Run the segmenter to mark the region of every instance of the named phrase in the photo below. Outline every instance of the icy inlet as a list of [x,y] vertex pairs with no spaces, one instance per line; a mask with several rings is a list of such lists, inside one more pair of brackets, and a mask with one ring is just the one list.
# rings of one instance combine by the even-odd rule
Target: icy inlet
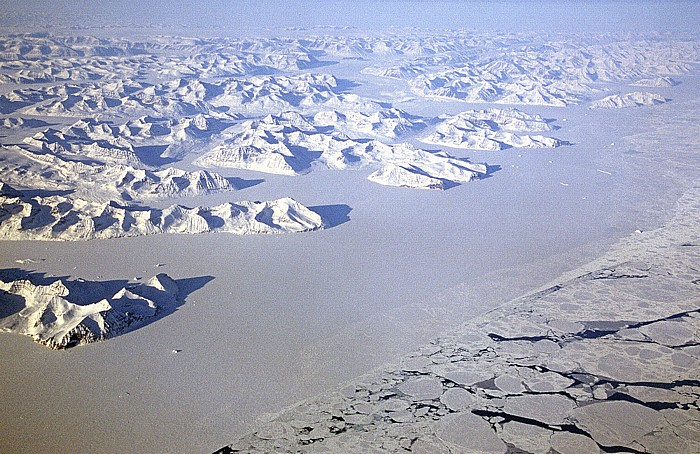
[[[20,336],[0,335],[4,359],[0,450],[92,452],[97,445],[108,451],[208,452],[228,444],[224,451],[544,452],[657,451],[663,442],[679,451],[697,452],[697,327],[697,192],[689,191],[698,175],[697,67],[700,51],[697,35],[659,34],[489,33],[411,29],[374,32],[339,28],[275,29],[266,36],[192,28],[99,29],[89,20],[80,26],[43,33],[6,32],[0,40],[0,269],[22,268],[31,276],[3,276],[0,312],[3,331],[25,334],[56,349],[108,339],[61,354],[45,351]],[[87,396],[74,376],[92,377],[102,392]],[[667,211],[684,191],[688,198],[672,221]],[[622,237],[621,248],[579,268]],[[155,266],[173,279],[148,280]],[[184,276],[202,276],[196,290]],[[81,427],[80,438],[65,427]],[[249,235],[298,232],[304,235]]]

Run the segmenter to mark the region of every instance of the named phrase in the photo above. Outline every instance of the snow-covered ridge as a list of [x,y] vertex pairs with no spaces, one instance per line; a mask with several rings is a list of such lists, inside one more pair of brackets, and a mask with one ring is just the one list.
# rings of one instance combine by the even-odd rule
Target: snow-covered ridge
[[609,82],[667,84],[669,76],[687,73],[700,57],[700,45],[689,39],[668,40],[645,36],[535,36],[531,35],[493,36],[458,32],[453,34],[418,34],[357,37],[331,36],[298,39],[286,38],[243,39],[162,37],[142,42],[85,37],[59,37],[48,35],[15,35],[0,39],[0,82],[57,84],[53,86],[14,90],[0,97],[6,113],[21,109],[25,114],[52,116],[81,116],[103,114],[118,116],[160,115],[174,117],[204,113],[221,114],[221,110],[252,112],[270,112],[293,108],[314,109],[314,105],[324,104],[325,108],[352,105],[359,109],[378,108],[371,103],[343,90],[330,74],[297,73],[333,62],[322,59],[381,56],[386,62],[371,62],[361,71],[385,77],[408,79],[415,92],[422,96],[443,97],[471,102],[561,106],[588,100],[595,92],[594,83]]
[[220,93],[208,102],[219,110],[227,108],[234,111],[255,112],[268,112],[292,109],[304,109],[310,111],[339,108],[366,111],[376,110],[381,107],[373,101],[362,99],[358,95],[350,93],[341,93],[338,84],[338,80],[331,74],[320,74],[304,73],[299,75],[287,76],[258,76],[246,79],[232,79],[220,85]]
[[387,67],[368,67],[362,70],[362,73],[390,79],[405,80],[409,80],[429,72],[429,67],[416,63],[408,63]]
[[678,83],[670,77],[657,77],[655,78],[649,78],[641,79],[631,84],[632,86],[645,87],[655,87],[659,88],[668,87],[673,87]]
[[698,44],[689,40],[679,40],[669,47],[667,42],[631,37],[608,37],[598,40],[583,36],[579,36],[543,42],[525,34],[511,42],[495,36],[481,48],[457,46],[458,50],[420,56],[410,59],[398,58],[362,69],[364,73],[383,77],[407,80],[415,93],[421,96],[454,99],[478,103],[490,102],[503,104],[563,106],[580,103],[592,97],[599,88],[594,85],[598,82],[619,82],[630,83],[637,80],[645,86],[668,86],[669,76],[687,73],[693,68],[691,61],[697,60],[700,50]]
[[99,56],[105,57],[114,56],[126,56],[140,54],[145,51],[144,43],[134,42],[122,39],[81,36],[71,37],[59,37],[47,34],[36,33],[32,34],[20,34],[5,36],[0,42],[0,60],[6,61],[43,59],[51,57],[56,58]]
[[0,281],[0,304],[6,307],[18,306],[16,312],[0,318],[0,331],[30,336],[37,342],[55,350],[101,341],[124,333],[152,320],[167,307],[174,307],[180,298],[178,284],[166,274],[160,273],[144,283],[130,284],[107,296],[103,287],[97,283],[87,283],[83,281],[66,281],[58,280],[48,285],[35,285],[29,280]]
[[449,36],[434,35],[429,38],[444,45],[436,52],[397,58],[367,68],[364,72],[385,77],[408,79],[433,71],[454,68],[468,63],[474,67],[496,76],[519,76],[527,74],[538,80],[556,80],[583,83],[600,81],[613,82],[630,82],[636,79],[661,77],[688,72],[693,67],[689,62],[695,60],[700,50],[698,43],[691,38],[672,40],[671,46],[668,39],[660,39],[647,36],[614,35],[598,36],[581,34],[568,36],[535,36],[524,34],[509,37],[498,35],[472,35],[468,40],[463,33]]
[[19,117],[9,117],[2,120],[1,126],[5,128],[12,129],[31,128],[49,126],[46,122],[41,120]]
[[366,110],[375,110],[380,107],[376,102],[363,99],[355,94],[342,92],[335,77],[329,74],[302,73],[297,75],[262,75],[205,82],[195,79],[174,78],[162,83],[153,84],[126,79],[54,85],[45,87],[16,89],[0,96],[0,103],[26,115],[63,117],[67,116],[82,117],[100,114],[119,118],[144,116],[148,115],[172,118],[202,114],[226,118],[225,112],[235,113],[244,112],[266,112],[297,108],[316,110],[323,108],[338,108]]
[[422,129],[426,127],[425,121],[416,116],[411,115],[399,109],[392,108],[387,110],[368,113],[350,110],[339,111],[335,110],[321,111],[314,115],[313,124],[317,126],[328,126],[357,138],[370,137],[393,140]]
[[[372,139],[351,139],[339,131],[329,132],[324,130],[325,125],[334,126],[333,118],[338,118],[340,127],[347,127],[349,118],[368,124],[387,125],[379,121],[372,123],[373,116],[358,114],[320,113],[313,117],[313,121],[323,126],[316,126],[296,112],[284,112],[278,115],[270,115],[258,121],[247,121],[241,124],[239,131],[228,137],[219,145],[196,160],[196,164],[205,167],[231,167],[285,175],[296,175],[310,170],[314,162],[339,170],[370,166],[380,168],[379,172],[371,175],[370,181],[397,186],[439,189],[474,180],[487,173],[487,167],[482,164],[473,164],[463,159],[454,158],[444,153],[436,153],[418,149],[407,143],[388,144]],[[389,120],[396,125],[400,125],[397,119],[402,115],[396,112],[386,115],[376,115],[378,119]],[[392,166],[389,173],[384,166]]]
[[437,125],[433,133],[420,139],[423,143],[459,148],[496,151],[511,147],[532,148],[554,148],[568,143],[555,138],[540,135],[516,134],[524,132],[544,132],[552,130],[552,126],[539,115],[530,115],[516,109],[489,109],[480,111],[472,110],[463,112],[451,117],[447,117]]
[[468,65],[459,68],[421,75],[410,81],[410,85],[415,93],[421,96],[454,99],[475,103],[494,103],[520,105],[566,106],[580,102],[586,95],[591,90],[580,82],[555,80],[537,77],[519,67],[513,68],[502,68],[509,66],[509,62],[498,62],[498,65],[491,67]]
[[515,35],[479,34],[457,31],[452,33],[386,33],[370,36],[322,36],[299,38],[211,38],[161,37],[141,42],[119,39],[41,35],[11,35],[0,40],[0,82],[4,80],[25,83],[77,80],[95,80],[127,75],[130,64],[132,73],[145,70],[137,63],[144,62],[155,68],[158,75],[173,78],[202,78],[237,77],[310,69],[327,63],[323,59],[366,58],[381,56],[388,64],[367,68],[368,73],[405,78],[470,62],[486,67],[492,63],[507,59],[537,78],[586,81],[620,81],[679,74],[691,68],[689,62],[697,59],[699,47],[692,39],[673,39],[670,46],[668,38],[639,35],[579,35],[573,36],[519,34]]
[[40,150],[46,153],[60,155],[77,156],[103,162],[135,166],[143,166],[133,147],[125,138],[115,135],[101,138],[81,137],[72,136],[54,128],[49,128],[30,137],[25,138],[24,143]]
[[193,234],[211,232],[224,232],[238,234],[262,234],[311,231],[323,228],[323,221],[319,215],[289,197],[265,202],[252,202],[226,203],[211,208],[201,207],[190,208],[175,204],[163,210],[124,205],[114,202],[94,202],[57,195],[29,197],[4,183],[0,192],[0,239],[11,240],[57,240],[66,241],[100,239],[137,236],[164,233]]
[[624,108],[649,106],[666,103],[667,99],[660,95],[648,92],[632,92],[621,95],[611,95],[591,103],[590,108],[603,108],[607,109],[616,108]]
[[[5,68],[17,70],[0,75],[0,82],[31,83],[109,78],[115,74],[126,75],[127,71],[105,71],[105,61],[119,69],[125,63],[147,59],[161,68],[158,73],[175,77],[192,76],[211,78],[250,75],[313,68],[322,64],[313,53],[297,43],[279,39],[263,40],[253,45],[248,40],[235,40],[218,38],[194,39],[179,37],[163,37],[143,42],[136,42],[123,39],[22,35],[14,35],[0,40],[0,71]],[[49,66],[44,61],[50,57],[55,63]],[[180,55],[186,50],[186,55]]]
[[2,167],[3,177],[6,183],[13,185],[51,191],[68,191],[75,197],[93,201],[118,200],[147,200],[157,198],[179,198],[206,195],[211,193],[236,190],[235,186],[226,178],[218,174],[205,170],[187,171],[171,167],[165,167],[160,170],[141,169],[126,165],[109,165],[87,161],[87,162],[67,159],[55,154],[35,152],[14,146],[3,151],[15,152],[17,156],[12,164],[8,163]]
[[[23,139],[24,143],[44,153],[81,158],[87,158],[91,161],[125,165],[141,168],[148,167],[138,156],[137,147],[158,146],[162,148],[159,158],[175,156],[205,140],[229,124],[205,115],[200,114],[193,117],[184,117],[177,119],[157,118],[149,116],[144,116],[118,124],[90,118],[83,118],[70,125],[60,129],[50,127]],[[13,122],[21,126],[25,120]]]
[[234,186],[225,178],[220,175],[203,170],[195,171],[186,171],[171,167],[158,171],[153,171],[123,167],[105,167],[104,177],[114,176],[113,181],[115,191],[119,191],[122,197],[128,199],[143,199],[163,197],[183,197],[203,195],[218,192],[235,190]]
[[409,144],[388,145],[374,141],[367,150],[368,162],[380,168],[367,178],[373,182],[385,185],[410,188],[444,190],[452,186],[476,180],[488,174],[488,168],[486,164],[472,163],[465,159],[453,157],[443,152],[432,152],[415,148]]
[[[219,88],[196,80],[173,79],[163,83],[153,84],[126,79],[116,79],[107,81],[55,85],[29,90],[15,90],[6,95],[8,100],[13,96],[19,100],[31,104],[25,107],[19,105],[23,114],[43,116],[68,116],[81,117],[99,114],[115,117],[135,117],[145,115],[164,116],[174,118],[211,113],[205,101]],[[29,94],[33,99],[26,99]]]
[[[226,167],[289,175],[310,172],[317,164],[334,169],[372,168],[371,181],[409,187],[446,188],[484,175],[487,166],[410,146],[420,131],[424,142],[449,147],[495,150],[511,147],[555,147],[567,143],[550,136],[551,126],[541,118],[529,118],[511,109],[493,109],[450,117],[422,118],[395,107],[413,96],[498,104],[564,106],[610,95],[602,82],[664,86],[675,83],[671,78],[693,69],[692,61],[700,61],[700,45],[694,38],[653,35],[564,35],[556,34],[441,32],[423,31],[312,36],[294,32],[292,37],[258,38],[202,38],[160,36],[138,40],[53,36],[49,34],[13,35],[0,38],[0,83],[6,83],[0,95],[1,129],[6,138],[0,163],[4,181],[21,188],[68,192],[73,199],[98,204],[111,200],[118,206],[155,197],[183,197],[233,189],[228,179],[207,171],[189,172],[170,167],[181,158],[185,167],[193,160],[203,167]],[[405,80],[408,86],[368,77],[355,80],[348,70]],[[660,99],[610,99],[592,104],[635,105]],[[9,146],[21,142],[21,150]]]

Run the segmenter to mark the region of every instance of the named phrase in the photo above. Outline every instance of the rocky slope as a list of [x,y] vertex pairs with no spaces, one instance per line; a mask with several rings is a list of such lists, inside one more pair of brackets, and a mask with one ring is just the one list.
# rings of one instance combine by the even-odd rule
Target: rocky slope
[[0,279],[0,304],[5,308],[15,306],[16,311],[0,319],[0,331],[30,336],[37,342],[56,350],[104,340],[124,333],[155,318],[167,306],[173,306],[180,296],[177,283],[166,274],[160,273],[145,283],[129,284],[110,296],[103,295],[105,289],[97,283],[87,283],[83,281],[55,281],[49,285],[36,285],[25,279],[5,282]]

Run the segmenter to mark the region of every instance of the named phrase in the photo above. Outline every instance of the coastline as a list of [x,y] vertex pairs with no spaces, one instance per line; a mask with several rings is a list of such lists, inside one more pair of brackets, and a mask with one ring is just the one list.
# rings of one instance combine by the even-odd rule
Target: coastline
[[[341,175],[323,168],[297,178],[232,171],[257,183],[235,194],[236,198],[270,198],[289,193],[309,206],[341,208],[347,218],[325,231],[282,237],[162,236],[74,243],[1,242],[0,266],[75,279],[138,280],[161,268],[176,278],[212,278],[210,283],[193,293],[178,311],[150,326],[100,344],[61,353],[49,352],[21,336],[0,336],[0,347],[8,359],[0,378],[8,395],[0,404],[5,414],[0,449],[94,451],[96,445],[107,451],[202,451],[215,449],[234,438],[263,450],[278,442],[281,449],[401,449],[389,439],[405,437],[415,451],[441,449],[440,443],[451,442],[448,422],[458,418],[480,430],[487,428],[466,413],[480,417],[502,440],[512,444],[524,438],[551,439],[561,425],[576,425],[575,435],[592,432],[571,422],[567,411],[560,421],[525,422],[512,408],[534,394],[547,403],[572,404],[637,399],[648,388],[659,389],[667,377],[650,377],[657,386],[630,384],[629,378],[599,368],[595,356],[588,356],[587,379],[558,390],[527,391],[547,366],[555,383],[574,379],[568,363],[555,355],[590,342],[585,331],[615,330],[593,340],[617,342],[622,321],[638,329],[691,317],[677,312],[641,310],[643,318],[630,309],[620,321],[604,312],[610,301],[601,299],[600,315],[557,306],[558,316],[601,325],[549,325],[554,296],[570,300],[566,292],[598,298],[584,286],[644,284],[654,309],[667,271],[683,282],[697,277],[678,268],[697,259],[693,241],[676,238],[660,246],[669,219],[676,201],[686,192],[697,203],[698,77],[683,75],[669,104],[605,113],[589,110],[585,104],[567,108],[532,106],[522,108],[550,116],[573,146],[542,150],[508,149],[497,153],[455,151],[475,161],[486,160],[500,168],[493,177],[444,191],[413,191],[371,186],[364,170]],[[472,383],[448,382],[446,367],[467,361],[477,364],[484,359],[492,376]],[[414,99],[396,104],[432,118],[478,106],[457,102],[426,103]],[[210,205],[228,200],[230,192],[192,198]],[[405,434],[433,433],[420,442]],[[634,290],[614,288],[604,291],[634,295]],[[676,403],[651,399],[652,408]],[[659,350],[661,361],[679,362]],[[402,362],[390,368],[382,365],[403,357]],[[333,69],[353,74],[343,63]],[[369,97],[378,87],[361,87]],[[264,420],[252,436],[255,418]],[[477,355],[484,349],[496,356]],[[660,250],[665,261],[655,261]]]
[[[622,146],[630,151],[609,155],[608,169],[624,170],[642,186],[662,182],[658,198],[636,198],[629,213],[641,228],[616,241],[565,253],[574,263],[589,254],[590,260],[531,290],[469,320],[392,363],[316,397],[259,418],[256,426],[217,452],[255,452],[267,449],[282,451],[355,450],[434,452],[503,452],[503,446],[534,452],[601,452],[601,447],[624,446],[637,452],[659,452],[669,445],[683,452],[697,452],[698,397],[700,354],[697,345],[697,323],[700,306],[700,237],[700,182],[697,178],[697,146],[693,140],[696,97],[691,96],[683,115],[670,116],[668,110],[654,112],[646,129],[624,138]],[[468,286],[453,291],[454,297],[469,301]],[[637,171],[656,166],[660,169],[653,183],[648,173]],[[554,421],[540,414],[539,407],[558,416]],[[532,278],[539,265],[531,264],[528,275]],[[605,429],[619,423],[619,431]],[[479,436],[465,436],[470,430]]]
[[511,447],[532,452],[599,452],[602,447],[623,447],[639,452],[659,452],[672,445],[675,452],[697,452],[700,448],[697,428],[700,421],[700,382],[696,374],[700,364],[697,330],[700,323],[700,235],[700,179],[678,202],[673,217],[658,229],[633,234],[619,241],[604,255],[534,291],[479,316],[402,358],[399,362],[349,382],[336,391],[303,402],[266,418],[254,431],[216,452],[302,452],[371,450],[375,452],[503,452]]

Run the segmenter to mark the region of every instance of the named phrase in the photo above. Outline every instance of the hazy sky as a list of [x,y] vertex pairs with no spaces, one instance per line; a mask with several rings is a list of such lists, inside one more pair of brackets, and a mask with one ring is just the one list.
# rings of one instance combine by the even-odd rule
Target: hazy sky
[[193,27],[215,27],[234,30],[274,27],[349,26],[363,28],[412,27],[452,29],[459,28],[487,30],[619,31],[624,30],[695,31],[700,23],[700,0],[631,1],[627,0],[606,1],[500,0],[313,0],[309,1],[259,0],[211,0],[207,1],[161,0],[20,0],[16,1],[0,0],[0,23],[29,24],[36,22],[45,24],[55,21],[57,25],[76,24],[113,25],[183,24]]

